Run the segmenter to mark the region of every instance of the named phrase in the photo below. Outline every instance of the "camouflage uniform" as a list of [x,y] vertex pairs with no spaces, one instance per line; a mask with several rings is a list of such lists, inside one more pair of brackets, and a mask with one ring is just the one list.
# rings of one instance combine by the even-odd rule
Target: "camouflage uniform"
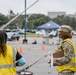
[[[75,47],[71,39],[70,39],[71,38],[71,31],[72,31],[72,28],[69,26],[68,25],[62,25],[61,28],[58,29],[59,32],[59,38],[61,38],[63,40],[62,43],[58,46],[58,48],[57,48],[57,52],[59,52],[63,50],[64,51],[64,57],[61,57],[61,58],[53,58],[53,61],[52,61],[52,55],[51,55],[51,65],[52,65],[52,62],[54,66],[59,66],[57,67],[58,71],[59,72],[58,75],[74,75],[74,73],[76,72],[76,69],[75,68],[76,66],[74,66],[75,64],[72,63],[75,63],[74,59],[75,60],[74,54],[75,55]],[[68,64],[72,64],[72,66],[70,66]],[[64,33],[66,34],[66,36],[63,34]],[[64,39],[64,36],[66,39]],[[69,34],[67,35],[67,34]],[[69,36],[68,36],[69,35]],[[67,36],[67,37],[66,37]],[[75,72],[74,71],[75,71]]]
[[[54,58],[54,61],[53,62],[55,66],[60,66],[65,64],[69,62],[71,59],[74,52],[72,45],[68,43],[68,41],[64,42],[62,42],[61,46],[58,47],[58,51],[60,51],[60,47],[63,51],[64,49],[64,54],[65,56],[61,58]],[[60,75],[74,75],[74,72],[69,70],[65,70],[63,71],[57,74]]]
[[72,71],[66,70],[67,71],[63,71],[59,73],[57,74],[59,75],[74,75],[74,72]]

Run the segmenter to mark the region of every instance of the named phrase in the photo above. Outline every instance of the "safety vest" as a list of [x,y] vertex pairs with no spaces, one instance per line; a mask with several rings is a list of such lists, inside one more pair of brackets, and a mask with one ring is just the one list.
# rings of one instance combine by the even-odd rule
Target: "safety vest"
[[17,50],[11,47],[12,46],[7,46],[7,54],[4,58],[2,54],[0,56],[0,75],[16,75],[16,58]]
[[63,42],[59,45],[58,49],[56,49],[57,52],[59,48],[59,50],[62,50],[61,47],[62,44],[67,41],[68,43],[72,45],[74,52],[74,53],[70,62],[64,65],[60,66],[57,67],[58,72],[60,72],[64,70],[70,70],[76,72],[76,50],[74,44],[71,39],[67,39],[63,40]]

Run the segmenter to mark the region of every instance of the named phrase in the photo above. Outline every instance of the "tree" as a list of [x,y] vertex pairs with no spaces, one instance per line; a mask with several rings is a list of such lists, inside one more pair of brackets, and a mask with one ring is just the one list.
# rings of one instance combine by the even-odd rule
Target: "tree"
[[42,14],[35,14],[31,15],[28,19],[27,24],[28,28],[33,29],[34,29],[38,26],[43,24],[49,21],[50,19],[51,21],[50,17],[46,16]]
[[72,17],[72,18],[67,16],[61,15],[63,16],[57,16],[57,17],[52,19],[52,20],[60,25],[67,25],[71,26],[75,31],[76,27],[76,18]]
[[4,25],[5,24],[9,21],[8,17],[4,15],[1,13],[0,14],[0,26]]
[[[23,19],[24,21],[23,15],[20,15],[20,16],[10,23],[10,25],[6,26],[11,29],[15,29],[22,28],[23,24]],[[10,20],[17,16],[18,14],[19,13],[15,14],[11,9],[8,16]]]

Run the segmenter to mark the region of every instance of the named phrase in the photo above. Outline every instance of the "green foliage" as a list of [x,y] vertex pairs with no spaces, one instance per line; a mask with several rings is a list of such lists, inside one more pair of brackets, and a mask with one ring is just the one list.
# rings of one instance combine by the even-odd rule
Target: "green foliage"
[[31,15],[28,19],[28,23],[27,21],[28,28],[33,29],[34,29],[38,26],[43,24],[49,21],[50,20],[51,20],[49,17],[42,14],[35,14]]
[[[52,19],[49,17],[42,14],[34,14],[30,16],[27,20],[27,27],[31,29],[35,29],[36,27],[41,25],[51,20],[52,20],[58,24],[61,25],[65,25],[63,24],[70,25],[75,31],[76,29],[76,18],[74,17],[70,17],[62,15],[63,16],[57,16],[57,17]],[[7,28],[11,28],[11,29],[16,27],[17,28],[24,28],[24,16],[22,15],[20,16],[14,21],[9,25],[8,24]],[[10,21],[10,20],[16,16],[17,16],[17,14],[11,13],[10,12],[8,16],[6,16],[1,13],[0,14],[0,26],[4,25],[5,24]]]
[[[18,18],[13,21],[7,26],[5,28],[13,29],[14,27],[14,29],[18,28],[22,28],[24,20],[24,16],[22,15],[21,14]],[[1,26],[7,23],[19,14],[17,13],[18,14],[14,14],[14,13],[11,9],[9,13],[7,16],[6,16],[1,13],[0,14],[0,26]]]
[[0,26],[4,25],[5,24],[9,21],[8,17],[4,15],[1,13],[0,14]]
[[75,31],[76,27],[76,18],[72,17],[72,18],[67,16],[61,15],[63,16],[59,16],[53,19],[52,20],[60,25],[67,25],[71,26]]

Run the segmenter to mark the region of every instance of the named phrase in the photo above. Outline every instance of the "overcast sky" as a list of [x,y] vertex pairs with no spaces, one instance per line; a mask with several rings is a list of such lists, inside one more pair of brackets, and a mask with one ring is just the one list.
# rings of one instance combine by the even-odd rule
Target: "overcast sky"
[[[38,2],[25,12],[28,13],[39,13],[47,15],[47,12],[62,12],[62,11],[67,13],[68,14],[75,14],[76,10],[76,0],[39,0]],[[14,13],[17,14],[15,13],[20,13],[24,11],[25,8],[24,3],[25,5],[25,0],[0,0],[0,13],[2,13],[6,15],[8,14],[9,10],[13,10]],[[26,0],[26,6],[27,8],[36,1],[38,0]]]

